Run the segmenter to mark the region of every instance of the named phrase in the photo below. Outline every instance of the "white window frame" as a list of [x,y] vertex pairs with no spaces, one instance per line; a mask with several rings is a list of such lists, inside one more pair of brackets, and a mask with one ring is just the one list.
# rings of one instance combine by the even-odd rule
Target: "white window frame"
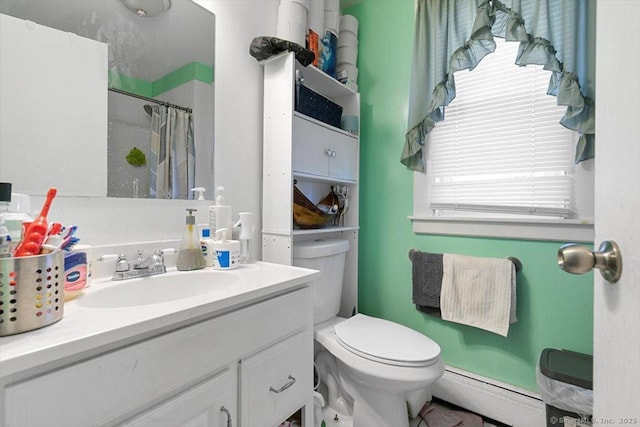
[[[467,212],[441,212],[437,215],[429,205],[429,174],[414,172],[413,188],[414,202],[414,214],[408,218],[413,222],[413,232],[420,234],[434,234],[538,240],[592,242],[594,237],[593,220],[594,180],[593,159],[582,162],[575,166],[575,201],[579,215],[577,218],[563,219],[536,217]],[[430,166],[428,156],[431,133],[427,138],[424,153],[428,170]]]

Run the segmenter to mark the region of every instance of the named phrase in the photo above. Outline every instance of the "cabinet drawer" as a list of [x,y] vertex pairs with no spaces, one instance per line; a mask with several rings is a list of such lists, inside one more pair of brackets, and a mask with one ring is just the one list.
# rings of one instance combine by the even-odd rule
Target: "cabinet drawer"
[[272,347],[241,361],[241,424],[246,427],[261,427],[276,426],[301,407],[309,402],[305,400],[313,386],[313,339],[311,331],[305,331],[282,341]]

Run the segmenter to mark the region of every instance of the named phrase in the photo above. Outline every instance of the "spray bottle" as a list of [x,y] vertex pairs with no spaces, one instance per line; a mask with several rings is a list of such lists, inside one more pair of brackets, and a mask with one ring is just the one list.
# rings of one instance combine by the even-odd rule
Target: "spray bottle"
[[253,238],[255,231],[255,214],[250,212],[241,212],[239,221],[233,227],[240,225],[239,242],[240,240],[240,264],[250,264],[255,262],[253,255],[253,244],[254,246]]

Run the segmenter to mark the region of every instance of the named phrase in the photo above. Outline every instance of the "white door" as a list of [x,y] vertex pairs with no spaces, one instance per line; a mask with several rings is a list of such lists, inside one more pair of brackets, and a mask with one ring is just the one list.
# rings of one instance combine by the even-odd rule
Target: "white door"
[[596,133],[595,244],[596,249],[605,240],[614,240],[621,249],[623,264],[622,276],[616,284],[607,283],[597,271],[594,275],[594,425],[640,425],[640,31],[640,1],[618,0],[599,0],[597,6],[596,57]]

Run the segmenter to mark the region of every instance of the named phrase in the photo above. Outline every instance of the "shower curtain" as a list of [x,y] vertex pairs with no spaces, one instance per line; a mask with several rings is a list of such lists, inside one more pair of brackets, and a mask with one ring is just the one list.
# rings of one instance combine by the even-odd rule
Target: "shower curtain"
[[193,195],[189,190],[195,186],[195,148],[193,134],[193,122],[191,114],[179,109],[161,105],[153,107],[151,125],[150,154],[150,194],[152,198],[165,199],[192,199]]

